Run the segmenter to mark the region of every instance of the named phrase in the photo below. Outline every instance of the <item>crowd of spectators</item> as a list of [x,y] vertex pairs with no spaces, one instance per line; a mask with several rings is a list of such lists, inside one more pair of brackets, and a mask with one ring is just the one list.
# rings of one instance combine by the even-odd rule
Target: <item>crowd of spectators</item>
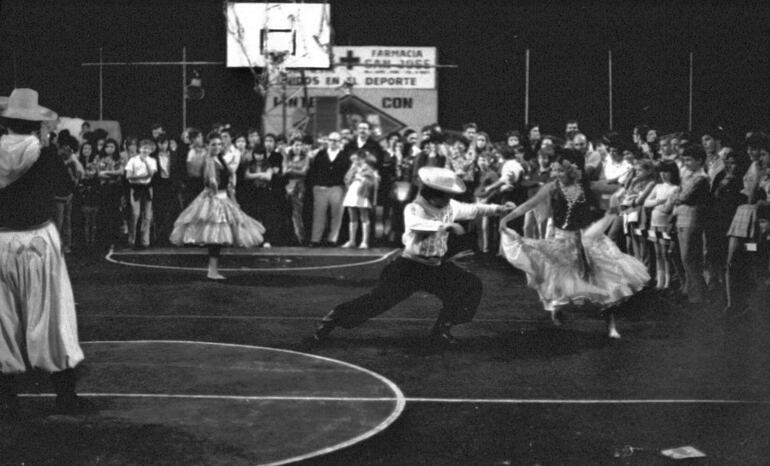
[[[537,124],[509,132],[497,143],[474,123],[466,123],[460,131],[444,131],[438,124],[375,137],[368,121],[312,139],[298,130],[286,136],[261,133],[253,127],[242,133],[225,124],[214,124],[207,132],[190,127],[177,139],[168,136],[162,124],[154,124],[147,138],[127,137],[120,141],[110,138],[105,130],[85,128],[77,136],[65,131],[49,134],[67,168],[75,193],[57,201],[57,220],[66,253],[167,245],[175,217],[203,190],[202,167],[212,148],[207,146],[207,134],[220,134],[225,159],[234,177],[229,191],[246,213],[262,222],[267,231],[264,245],[365,248],[375,245],[399,246],[403,229],[403,208],[418,192],[417,168],[437,165],[453,169],[469,188],[458,200],[469,202],[524,202],[549,180],[553,158],[566,157],[577,163],[602,212],[615,217],[607,233],[625,251],[645,262],[659,290],[684,297],[694,304],[722,298],[727,310],[743,309],[747,292],[756,283],[766,284],[770,180],[770,138],[763,131],[752,131],[732,141],[719,126],[696,135],[685,132],[664,133],[640,124],[628,135],[613,131],[589,140],[574,120],[566,123],[563,135],[545,134]],[[493,219],[485,218],[466,226],[469,233],[454,246],[495,253],[499,237]],[[551,228],[548,205],[529,212],[514,228],[527,237],[547,237]]]

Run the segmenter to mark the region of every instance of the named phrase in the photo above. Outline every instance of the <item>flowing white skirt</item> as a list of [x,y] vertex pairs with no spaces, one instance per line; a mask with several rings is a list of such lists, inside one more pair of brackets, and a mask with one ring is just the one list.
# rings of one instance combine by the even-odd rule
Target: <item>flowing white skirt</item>
[[23,231],[0,231],[0,369],[7,374],[24,372],[27,368],[26,359],[31,367],[53,372],[73,368],[85,358],[79,344],[73,292],[65,261],[62,255],[59,233],[51,221],[39,228]]
[[[582,231],[580,235],[576,232],[555,229],[555,237],[546,239],[535,239],[525,238],[515,233],[501,235],[501,250],[508,261],[515,267],[525,272],[529,286],[537,291],[545,310],[549,311],[576,308],[601,311],[621,303],[646,286],[650,277],[644,264],[632,256],[625,254],[603,233],[610,218],[605,217]],[[586,260],[581,259],[582,253],[576,242],[581,239]]]
[[255,247],[263,242],[265,229],[261,223],[245,214],[233,200],[224,192],[215,193],[206,188],[179,216],[175,222],[170,238],[171,243],[178,246],[190,245],[203,246],[213,245],[243,247]]

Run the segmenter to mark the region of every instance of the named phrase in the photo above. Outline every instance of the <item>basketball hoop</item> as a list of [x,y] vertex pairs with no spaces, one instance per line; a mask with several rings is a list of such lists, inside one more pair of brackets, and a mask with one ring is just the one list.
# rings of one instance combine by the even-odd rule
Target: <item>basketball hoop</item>
[[279,49],[272,49],[267,51],[267,55],[269,59],[268,61],[275,66],[280,66],[284,64],[289,53],[289,51],[284,49],[283,50]]
[[266,58],[267,84],[268,87],[273,84],[279,83],[283,83],[287,76],[286,64],[287,58],[289,55],[289,51],[284,49],[271,49],[266,52]]

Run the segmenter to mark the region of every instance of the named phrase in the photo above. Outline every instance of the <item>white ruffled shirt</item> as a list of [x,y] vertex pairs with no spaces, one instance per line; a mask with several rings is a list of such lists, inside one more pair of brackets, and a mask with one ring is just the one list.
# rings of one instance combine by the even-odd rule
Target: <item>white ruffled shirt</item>
[[28,171],[33,164],[37,161],[40,155],[41,147],[39,139],[33,135],[17,135],[5,135],[0,138],[0,189],[5,188],[17,180]]
[[470,220],[480,216],[489,216],[497,214],[498,205],[482,204],[470,204],[451,200],[447,206],[441,209],[431,206],[421,195],[416,200],[405,207],[404,212],[405,231],[402,237],[404,248],[401,256],[429,265],[440,265],[441,259],[447,252],[448,232],[439,230],[444,224],[464,220]]

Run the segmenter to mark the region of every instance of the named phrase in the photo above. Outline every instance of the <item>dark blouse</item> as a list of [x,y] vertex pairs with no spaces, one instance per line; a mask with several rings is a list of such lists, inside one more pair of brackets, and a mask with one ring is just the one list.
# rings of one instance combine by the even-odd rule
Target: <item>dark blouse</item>
[[217,155],[217,159],[221,165],[215,163],[216,173],[217,174],[216,179],[219,190],[223,190],[227,188],[229,183],[231,174],[227,164],[222,153]]
[[735,177],[724,183],[726,172],[722,171],[716,177],[712,189],[713,193],[712,206],[706,213],[710,223],[715,227],[727,231],[738,206],[747,202],[747,197],[741,192],[743,188],[743,181],[741,177]]
[[65,197],[72,193],[73,187],[65,166],[59,155],[55,146],[51,145],[42,149],[41,153],[38,159],[25,174],[8,186],[0,190],[0,228],[19,230],[24,230],[44,223],[54,217],[55,207],[55,197]]
[[563,192],[561,183],[556,182],[555,187],[551,193],[551,204],[554,226],[563,230],[579,230],[584,228],[591,224],[593,218],[589,203],[586,197],[585,190],[581,185],[581,191],[578,197],[571,207]]

